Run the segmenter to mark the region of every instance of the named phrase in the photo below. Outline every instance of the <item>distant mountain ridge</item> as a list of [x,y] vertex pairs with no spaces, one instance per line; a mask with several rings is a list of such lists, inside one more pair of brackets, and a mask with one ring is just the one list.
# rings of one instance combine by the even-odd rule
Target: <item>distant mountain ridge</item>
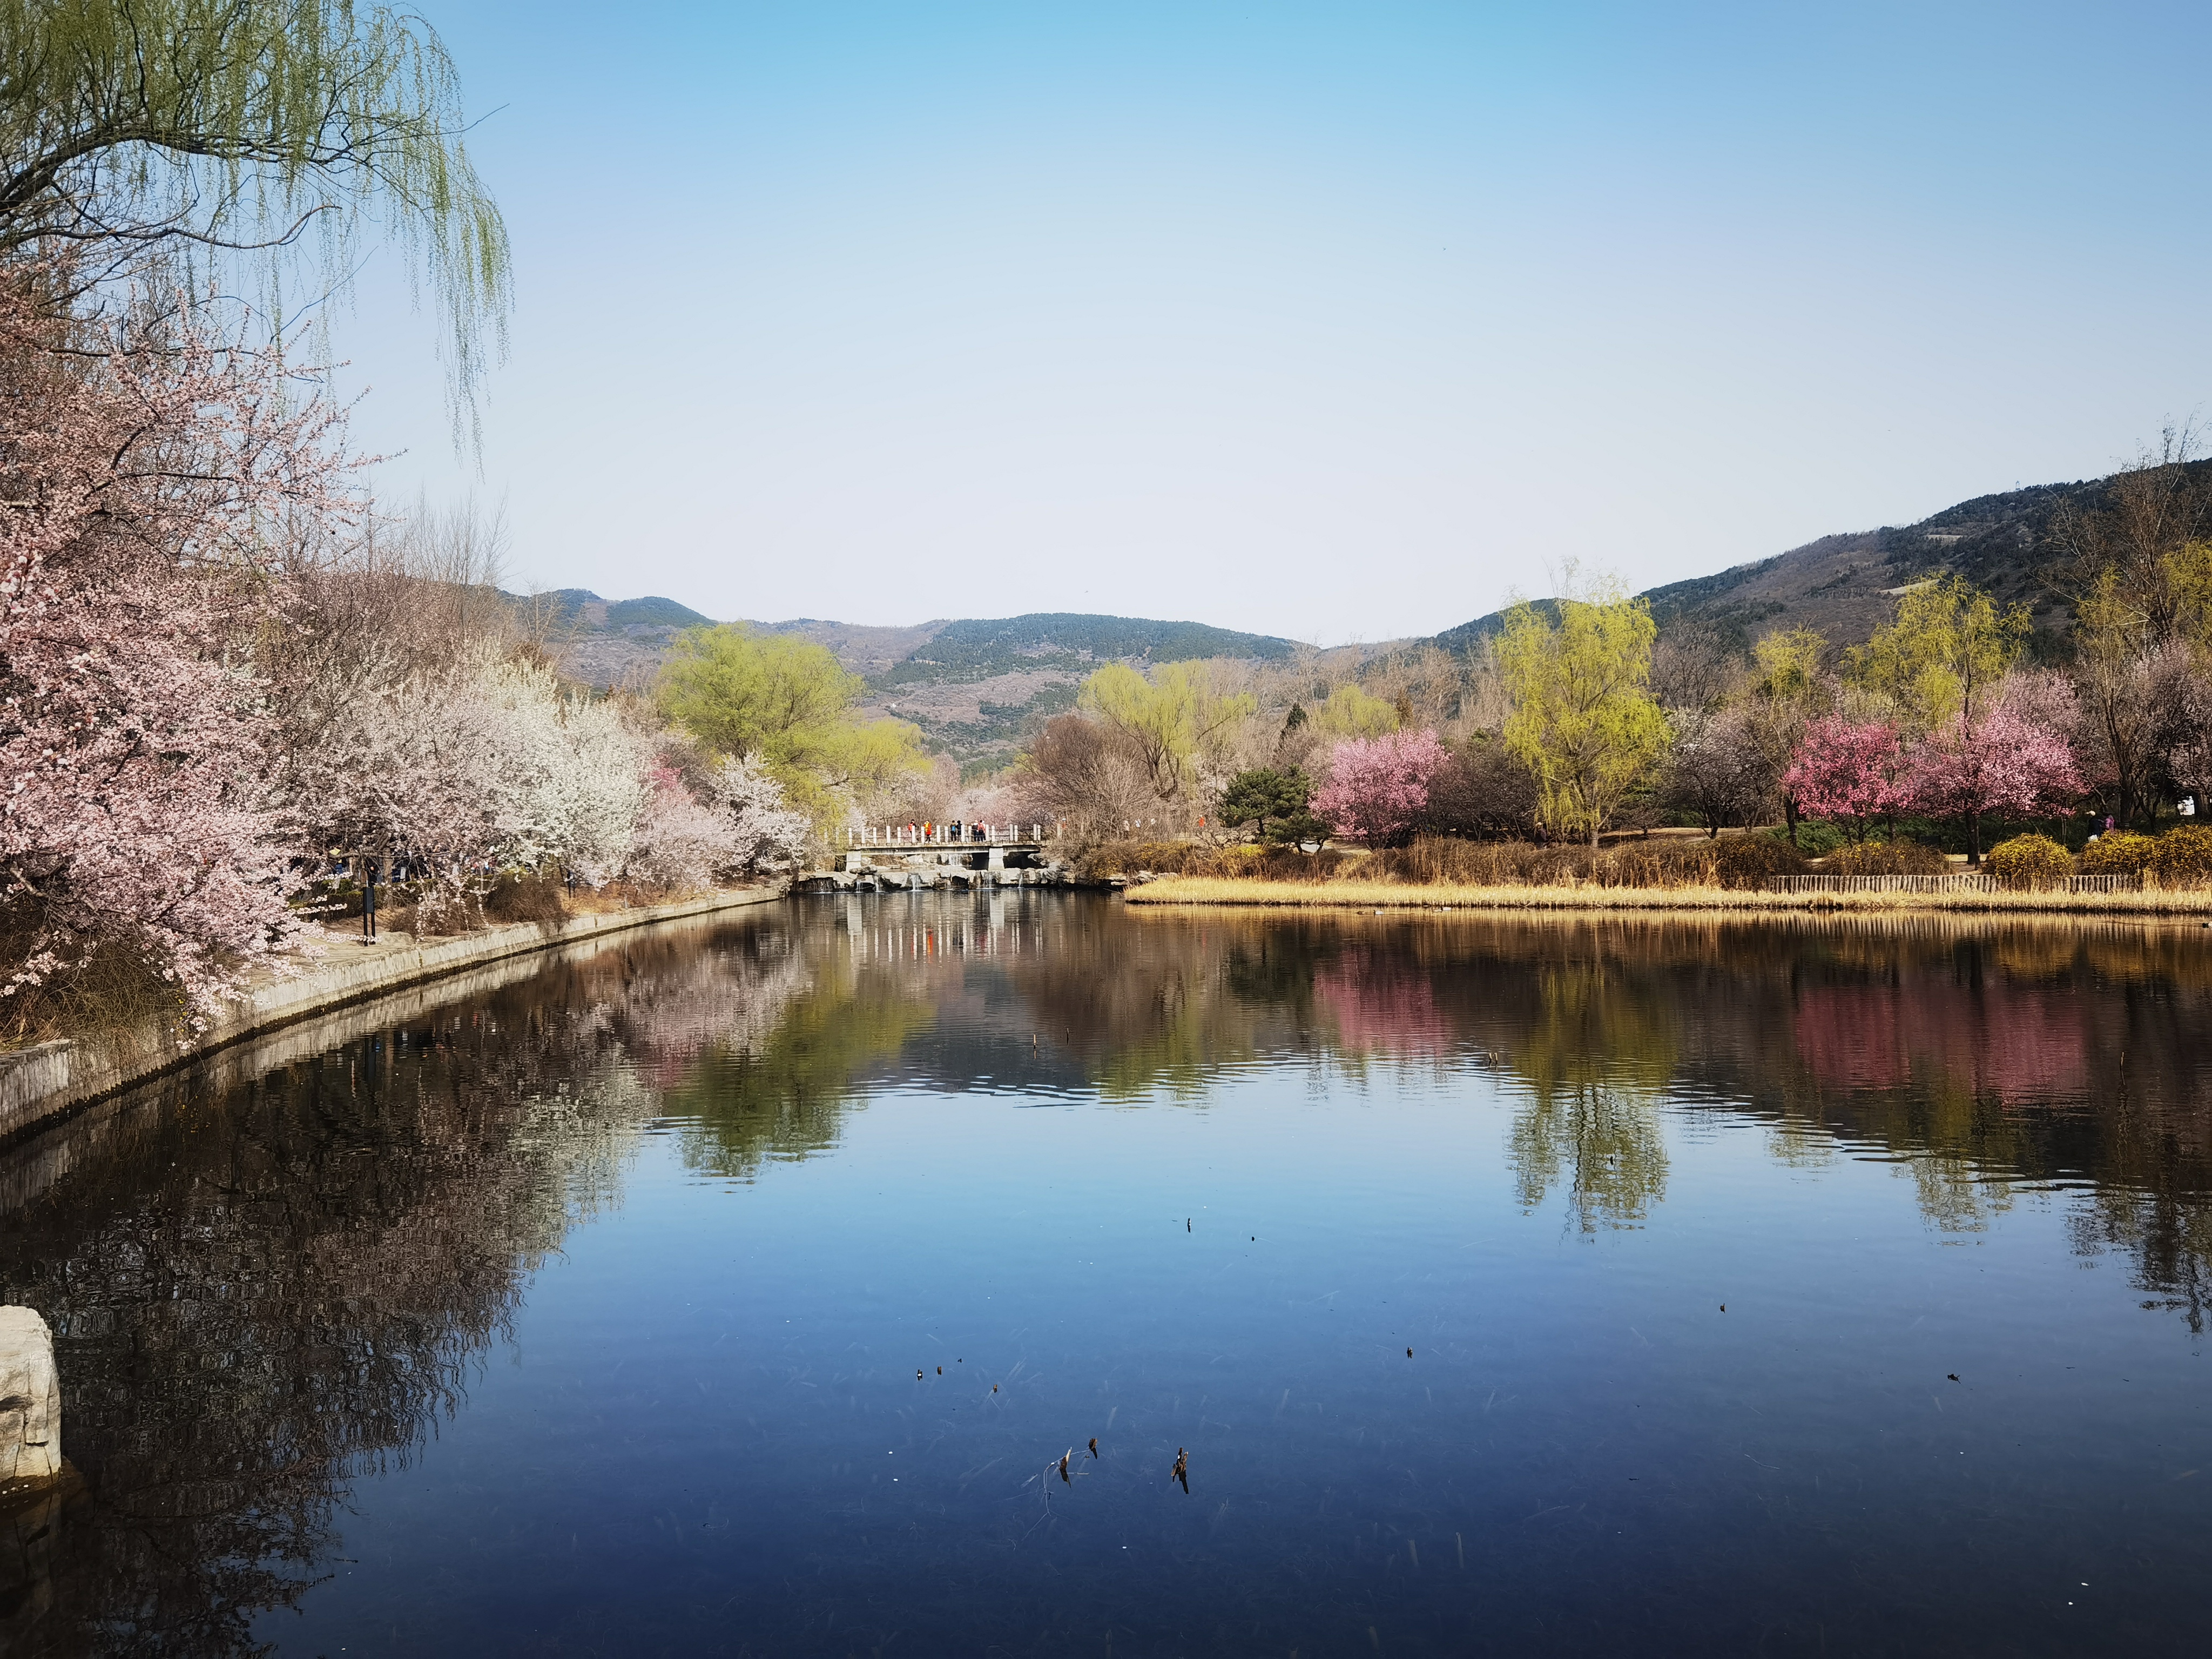
[[[1810,626],[1836,645],[1861,644],[1893,616],[1899,589],[1938,572],[1956,572],[2006,604],[2026,604],[2035,627],[2030,650],[2046,659],[2064,655],[2071,613],[2058,565],[2063,556],[2051,537],[2055,519],[2068,506],[2091,512],[2106,505],[2110,478],[2035,486],[1972,498],[1908,526],[1827,536],[1783,553],[1707,575],[1653,587],[1644,594],[1662,633],[1687,624],[1706,628],[1741,650],[1768,631]],[[1460,651],[1503,627],[1504,611],[1495,611],[1436,635],[1438,646]],[[2187,464],[2202,478],[2212,460]]]
[[[1741,650],[1770,629],[1814,627],[1837,647],[1861,642],[1893,615],[1899,590],[1938,571],[1956,571],[2006,603],[2027,603],[2036,628],[2031,647],[2045,659],[2065,655],[2069,613],[2051,534],[2055,517],[2069,505],[2092,510],[2106,503],[2109,478],[2033,487],[1971,499],[1910,526],[1827,536],[1767,558],[1645,592],[1662,633],[1686,627],[1704,628]],[[753,625],[820,642],[869,685],[865,706],[921,725],[933,748],[969,763],[1003,763],[1041,720],[1073,706],[1080,681],[1103,662],[1146,663],[1206,657],[1279,659],[1300,648],[1291,641],[1194,623],[1077,613],[1033,613],[998,619],[939,619],[901,629],[805,618]],[[555,643],[567,672],[600,685],[647,684],[680,630],[710,620],[676,601],[658,596],[611,602],[586,589],[562,589],[538,599],[557,607]],[[1431,636],[1369,648],[1383,652],[1429,642],[1459,653],[1502,628],[1504,611],[1494,611]]]
[[557,629],[623,631],[634,628],[676,629],[711,625],[712,619],[674,600],[657,596],[610,602],[587,589],[568,588],[551,591],[538,596],[539,602],[552,606],[552,622]]
[[1164,622],[1112,616],[1062,613],[1034,613],[1010,618],[961,620],[943,623],[927,642],[881,676],[885,686],[951,683],[1050,666],[1085,670],[1104,661],[1170,661],[1215,657],[1279,659],[1297,648],[1288,641],[1186,622]]
[[[999,619],[941,619],[903,629],[804,618],[751,625],[820,642],[869,685],[863,708],[915,721],[934,747],[966,763],[1004,762],[1030,726],[1073,705],[1081,680],[1103,662],[1150,663],[1204,657],[1282,658],[1297,648],[1292,641],[1195,623],[1076,613],[1033,613]],[[683,629],[708,624],[712,619],[665,597],[611,601],[586,589],[562,589],[538,597],[538,604],[551,606],[550,633],[565,672],[602,686],[646,684]]]

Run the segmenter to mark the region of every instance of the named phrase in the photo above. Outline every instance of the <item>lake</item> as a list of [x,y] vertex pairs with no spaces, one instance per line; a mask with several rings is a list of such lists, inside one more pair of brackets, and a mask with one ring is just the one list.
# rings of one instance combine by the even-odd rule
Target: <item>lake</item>
[[2175,926],[1964,920],[1789,921],[1134,913],[1103,896],[1021,893],[806,899],[520,966],[295,1029],[0,1152],[0,1299],[40,1308],[57,1330],[68,1450],[88,1492],[0,1528],[0,1647],[22,1655],[1955,1653],[2198,1652],[2211,1539],[2212,934]]

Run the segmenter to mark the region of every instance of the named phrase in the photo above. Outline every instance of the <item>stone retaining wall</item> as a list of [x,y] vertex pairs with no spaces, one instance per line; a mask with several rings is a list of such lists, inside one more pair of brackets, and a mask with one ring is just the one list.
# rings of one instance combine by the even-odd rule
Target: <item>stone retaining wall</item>
[[11,1139],[27,1128],[160,1073],[189,1065],[247,1037],[386,993],[519,956],[654,924],[769,902],[782,896],[781,889],[734,889],[692,900],[550,922],[514,924],[449,939],[355,948],[343,942],[295,978],[266,980],[219,1011],[207,1031],[181,1041],[176,1026],[166,1023],[88,1040],[65,1040],[0,1054],[0,1143]]

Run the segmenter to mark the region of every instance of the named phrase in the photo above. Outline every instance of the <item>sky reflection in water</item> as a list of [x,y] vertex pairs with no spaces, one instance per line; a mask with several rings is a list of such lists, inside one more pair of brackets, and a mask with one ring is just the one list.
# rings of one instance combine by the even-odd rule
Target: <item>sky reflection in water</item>
[[65,1510],[0,1523],[0,1642],[10,1653],[1234,1653],[2174,1650],[2195,1627],[2212,1479],[2203,1359],[2212,949],[2181,930],[1926,922],[1915,927],[1134,914],[1105,900],[1036,896],[802,902],[728,926],[665,933],[273,1041],[210,1073],[106,1109],[0,1156],[0,1296],[41,1307],[60,1331],[70,1451],[94,1489]]

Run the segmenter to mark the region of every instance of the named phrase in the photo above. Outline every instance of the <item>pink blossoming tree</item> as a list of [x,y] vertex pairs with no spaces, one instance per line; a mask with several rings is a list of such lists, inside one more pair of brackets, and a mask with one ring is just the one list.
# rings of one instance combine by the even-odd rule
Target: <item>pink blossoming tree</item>
[[289,556],[338,526],[351,508],[335,416],[276,360],[229,349],[191,325],[143,328],[134,315],[102,327],[55,318],[35,297],[68,279],[66,271],[17,260],[0,270],[0,873],[1,997],[18,1028],[30,990],[101,955],[136,955],[202,1011],[290,932],[278,822],[263,785],[268,716],[248,647],[258,628],[279,621]]
[[2003,700],[1970,726],[1963,720],[1948,722],[1914,748],[1905,781],[1911,806],[1925,816],[1960,820],[1967,830],[1971,862],[1979,863],[1981,818],[1989,814],[2029,816],[2058,809],[2083,789],[2082,781],[2066,739],[2053,727]]
[[1783,789],[1797,801],[1802,813],[1834,823],[1855,842],[1862,842],[1875,823],[1905,808],[1910,799],[1904,779],[1905,764],[1895,729],[1884,721],[1856,722],[1841,716],[1829,716],[1810,722],[1783,778]]
[[1431,782],[1448,764],[1449,757],[1432,729],[1349,740],[1337,744],[1329,760],[1328,782],[1312,796],[1312,811],[1328,822],[1338,834],[1361,838],[1371,845],[1399,836],[1410,829],[1427,805]]

